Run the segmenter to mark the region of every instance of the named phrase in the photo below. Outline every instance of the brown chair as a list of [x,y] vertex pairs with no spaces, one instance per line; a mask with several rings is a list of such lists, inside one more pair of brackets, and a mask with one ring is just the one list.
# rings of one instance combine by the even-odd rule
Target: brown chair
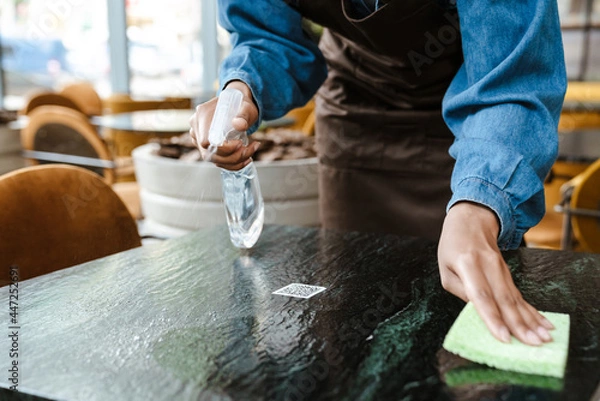
[[52,92],[39,92],[29,97],[26,105],[20,112],[21,115],[28,115],[34,110],[39,107],[48,105],[59,106],[72,109],[83,113],[83,110],[71,99],[61,94],[56,93]]
[[102,100],[92,85],[86,82],[78,82],[67,85],[61,89],[60,94],[70,99],[88,116],[98,116],[103,114],[103,104]]
[[307,117],[303,125],[301,130],[305,135],[309,136],[313,136],[315,133],[316,115],[314,109]]
[[[115,164],[107,147],[85,115],[75,110],[59,106],[46,106],[39,107],[30,113],[28,125],[21,131],[21,140],[23,148],[26,152],[25,155],[31,164],[36,164],[52,162],[59,162],[84,165],[91,170],[104,177],[109,184],[115,183]],[[54,153],[58,159],[44,159],[42,154],[32,154],[32,152]],[[79,164],[74,157],[69,163],[69,156],[82,158]],[[86,166],[85,159],[89,159]]]
[[314,128],[315,116],[314,112],[315,106],[315,102],[313,98],[311,100],[301,107],[293,109],[286,114],[286,118],[287,117],[294,119],[294,123],[289,126],[284,127],[292,130],[302,131],[305,135],[309,136],[314,134]]
[[529,247],[550,249],[561,249],[561,244],[563,233],[563,215],[555,210],[555,206],[560,203],[561,197],[561,187],[567,182],[585,170],[590,164],[588,163],[557,160],[553,166],[550,174],[544,183],[545,203],[546,212],[539,224],[529,230],[524,236],[526,242]]
[[21,131],[21,140],[24,152],[24,157],[33,165],[37,164],[60,163],[82,166],[102,176],[109,185],[113,185],[113,189],[121,196],[135,218],[139,218],[141,214],[139,195],[139,186],[134,182],[118,182],[120,177],[133,175],[135,171],[131,157],[114,158],[106,145],[86,116],[75,110],[58,106],[40,106],[30,113],[28,125]]
[[563,185],[561,189],[562,198],[557,208],[564,214],[563,231],[561,248],[567,250],[574,249],[579,251],[600,253],[600,158],[584,171]]
[[135,222],[120,198],[100,176],[80,167],[55,164],[23,168],[0,176],[0,272],[0,284],[5,285],[9,279],[9,269],[13,266],[18,266],[20,280],[26,279],[129,249],[140,246],[141,242]]

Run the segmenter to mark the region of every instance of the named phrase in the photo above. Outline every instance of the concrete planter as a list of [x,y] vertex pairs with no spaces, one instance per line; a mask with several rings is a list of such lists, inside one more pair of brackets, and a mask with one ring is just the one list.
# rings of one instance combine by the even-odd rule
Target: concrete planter
[[[222,202],[220,170],[212,164],[205,162],[189,162],[171,159],[155,155],[159,144],[148,144],[136,148],[133,153],[136,177],[141,189],[140,193],[143,215],[158,227],[168,227],[174,229],[164,233],[167,237],[174,232],[187,232],[203,228],[226,223],[225,214]],[[255,162],[265,204],[265,224],[274,224],[316,226],[320,224],[318,208],[317,158],[287,161]]]
[[20,154],[22,149],[20,139],[20,130],[12,129],[5,125],[0,125],[0,175],[4,174],[10,171],[25,167],[25,161]]

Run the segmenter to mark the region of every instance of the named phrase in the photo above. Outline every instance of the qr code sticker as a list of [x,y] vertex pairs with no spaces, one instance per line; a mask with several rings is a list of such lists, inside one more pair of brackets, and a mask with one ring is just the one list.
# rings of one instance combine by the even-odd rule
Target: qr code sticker
[[325,290],[325,287],[304,284],[296,283],[292,283],[274,292],[272,294],[307,299]]

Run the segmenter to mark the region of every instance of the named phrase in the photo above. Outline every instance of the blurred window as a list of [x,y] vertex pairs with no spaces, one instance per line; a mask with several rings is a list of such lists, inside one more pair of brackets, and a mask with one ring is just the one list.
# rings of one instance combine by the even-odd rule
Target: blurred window
[[201,0],[128,0],[126,8],[127,18],[127,31],[129,58],[129,68],[131,76],[130,87],[132,95],[144,97],[185,95],[191,96],[200,91],[202,80],[202,48],[200,39],[201,19]]
[[21,108],[24,96],[33,91],[43,89],[54,89],[70,81],[81,80],[91,81],[100,93],[110,90],[109,75],[110,64],[107,48],[108,37],[106,0],[0,0],[0,39],[2,46],[2,67],[4,74],[4,85],[5,107],[10,108]]
[[[0,87],[4,94],[4,105],[8,108],[20,108],[23,95],[42,88],[54,89],[72,80],[86,80],[92,83],[103,97],[110,93],[110,62],[108,48],[107,0],[0,0],[0,38],[4,79]],[[131,77],[130,88],[133,96],[192,96],[201,92],[203,69],[202,45],[200,40],[202,3],[210,0],[126,0],[128,49]],[[562,26],[568,77],[572,80],[600,80],[600,0],[558,0]],[[220,28],[217,37],[221,60],[229,50],[228,35]]]
[[[35,90],[45,89],[57,89],[67,83],[76,80],[85,80],[92,83],[101,96],[108,96],[111,92],[109,33],[107,2],[113,0],[0,0],[0,21],[1,65],[4,77],[0,88],[4,95],[4,107],[14,109],[22,108],[24,96]],[[219,62],[228,51],[229,46],[227,34],[221,29],[217,32],[201,32],[202,6],[214,0],[125,0],[127,21],[128,61],[116,60],[111,64],[114,69],[130,68],[129,88],[132,95],[138,97],[191,96],[201,95],[203,84],[203,74],[202,33],[207,44],[217,41],[219,56],[208,61]]]
[[591,81],[600,81],[600,0],[558,0],[564,44],[568,78],[572,80]]

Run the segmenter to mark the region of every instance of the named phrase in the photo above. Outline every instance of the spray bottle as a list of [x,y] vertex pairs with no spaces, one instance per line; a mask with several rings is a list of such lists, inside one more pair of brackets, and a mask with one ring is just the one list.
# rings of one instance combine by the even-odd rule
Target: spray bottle
[[[247,166],[237,171],[221,169],[222,190],[225,209],[231,242],[237,247],[243,249],[251,248],[257,241],[262,231],[264,219],[264,204],[261,192],[255,164],[251,161]],[[222,145],[225,141],[236,140],[241,140],[245,147],[248,143],[248,138],[246,132],[240,132],[233,129],[232,121],[241,107],[243,95],[240,91],[232,88],[226,88],[220,94],[213,119],[210,127],[208,139],[210,143],[209,152],[214,153],[217,147]]]

